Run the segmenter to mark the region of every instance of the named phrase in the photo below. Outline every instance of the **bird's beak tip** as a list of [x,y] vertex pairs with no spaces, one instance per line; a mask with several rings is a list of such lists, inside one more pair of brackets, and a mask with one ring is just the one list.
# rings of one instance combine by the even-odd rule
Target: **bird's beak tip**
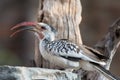
[[10,30],[13,30],[23,26],[36,26],[37,23],[35,22],[23,22],[21,23],[20,23],[12,27]]
[[[22,23],[20,23],[12,27],[12,28],[10,28],[10,30],[16,30],[16,31],[9,36],[12,37],[16,34],[24,30],[26,30],[26,27],[25,26],[36,26],[37,23],[36,22],[22,22]],[[18,29],[22,27],[22,29]],[[18,30],[16,30],[17,28]]]

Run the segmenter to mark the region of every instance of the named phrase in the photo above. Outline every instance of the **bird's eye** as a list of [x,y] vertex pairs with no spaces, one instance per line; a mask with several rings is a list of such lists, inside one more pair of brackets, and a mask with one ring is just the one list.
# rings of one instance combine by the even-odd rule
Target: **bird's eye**
[[41,25],[41,29],[46,30],[46,28],[42,26]]

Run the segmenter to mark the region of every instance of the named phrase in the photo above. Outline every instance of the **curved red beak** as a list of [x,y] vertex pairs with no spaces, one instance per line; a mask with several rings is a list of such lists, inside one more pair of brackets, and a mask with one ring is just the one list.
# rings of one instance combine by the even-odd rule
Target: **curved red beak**
[[[37,27],[37,23],[36,22],[22,22],[22,23],[20,23],[12,27],[10,30],[16,30],[15,32],[13,32],[10,36],[10,37],[12,37],[18,33],[22,31],[28,30],[39,33],[40,32],[40,28],[39,27]],[[17,28],[18,30],[16,30]],[[28,26],[28,27],[27,27]],[[21,27],[22,27],[22,28]],[[21,29],[20,29],[21,28]]]

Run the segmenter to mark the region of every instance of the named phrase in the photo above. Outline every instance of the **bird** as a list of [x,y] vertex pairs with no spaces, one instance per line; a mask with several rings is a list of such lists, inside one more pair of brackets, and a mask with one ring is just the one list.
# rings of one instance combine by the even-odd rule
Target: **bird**
[[55,39],[57,32],[55,28],[45,23],[41,22],[22,22],[12,27],[11,30],[15,30],[16,31],[12,33],[10,37],[12,37],[18,33],[26,30],[34,32],[34,35],[38,38],[39,42],[38,44],[39,46],[39,50],[42,56],[45,60],[51,62],[49,63],[54,64],[60,67],[65,69],[70,68],[83,68],[85,70],[91,71],[96,70],[104,75],[108,78],[112,80],[120,80],[119,78],[114,75],[108,70],[107,71],[104,67],[106,64],[105,60],[108,59],[98,51],[92,48],[86,46],[82,44],[78,45],[67,39]]

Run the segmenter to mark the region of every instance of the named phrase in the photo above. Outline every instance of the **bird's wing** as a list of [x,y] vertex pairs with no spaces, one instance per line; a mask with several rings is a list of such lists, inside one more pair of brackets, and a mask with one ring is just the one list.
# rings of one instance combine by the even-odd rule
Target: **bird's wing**
[[[108,58],[102,55],[99,54],[101,53],[91,48],[87,48],[89,47],[85,48],[87,47],[83,45],[79,45],[79,48],[82,50],[80,52],[85,56],[86,56],[90,59],[92,59],[89,61],[93,62],[96,61],[94,62],[98,63],[101,62],[99,63],[104,62],[104,63],[100,65],[105,65],[105,62]],[[94,60],[94,61],[93,61],[93,60]]]
[[49,43],[47,46],[47,48],[46,48],[48,52],[54,55],[63,57],[67,59],[75,60],[79,61],[77,60],[83,59],[89,61],[98,63],[102,61],[94,54],[88,50],[83,46],[78,46],[75,44],[67,40],[63,39],[60,40],[57,40]]
[[50,52],[52,54],[59,56],[72,57],[76,57],[79,55],[76,53],[79,53],[79,47],[72,43],[73,42],[68,42],[67,40],[61,39],[62,40],[57,40],[50,42],[46,47],[48,48],[46,48],[48,52]]
[[100,59],[104,59],[105,60],[110,59],[106,56],[105,56],[101,53],[95,49],[87,46],[85,45],[83,45],[83,46],[95,55],[99,57]]

